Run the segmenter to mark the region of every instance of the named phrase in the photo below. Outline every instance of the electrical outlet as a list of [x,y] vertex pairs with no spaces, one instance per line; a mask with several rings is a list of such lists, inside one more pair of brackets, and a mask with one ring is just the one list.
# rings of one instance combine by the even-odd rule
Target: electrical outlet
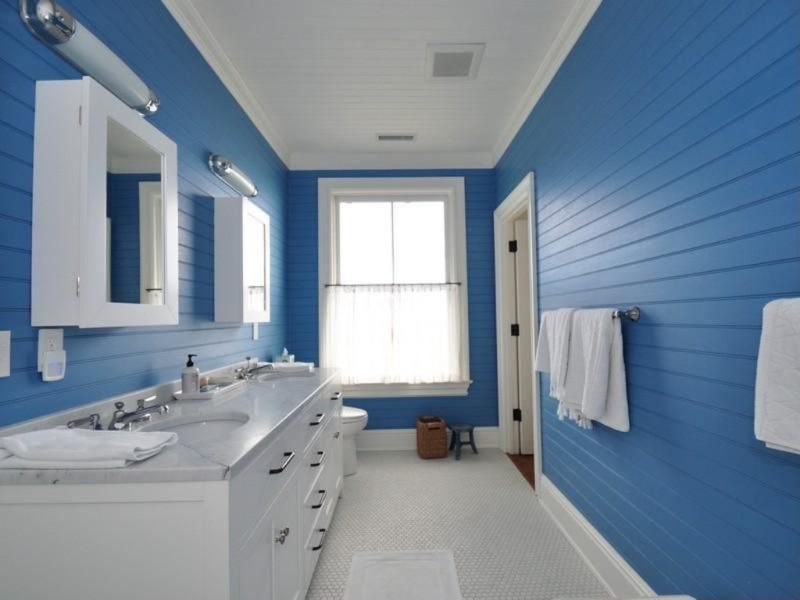
[[37,370],[42,373],[44,362],[44,358],[45,352],[50,352],[63,350],[63,329],[40,329],[38,333],[38,353]]
[[10,355],[11,335],[11,331],[0,331],[0,377],[6,377],[10,376]]

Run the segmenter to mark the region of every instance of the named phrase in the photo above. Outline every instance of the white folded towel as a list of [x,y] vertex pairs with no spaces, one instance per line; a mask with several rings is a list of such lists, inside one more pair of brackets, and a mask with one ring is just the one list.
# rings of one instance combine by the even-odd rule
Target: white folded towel
[[800,298],[771,301],[764,307],[762,331],[758,356],[755,395],[755,413],[754,428],[756,438],[766,443],[768,447],[789,452],[800,453]]
[[540,328],[535,361],[535,371],[550,372],[550,396],[562,401],[567,374],[572,320],[575,311],[572,307],[543,312]]
[[84,430],[78,429],[57,428],[32,431],[0,438],[0,468],[111,468],[124,467],[129,463],[147,459],[177,442],[177,434],[170,432],[140,432]]

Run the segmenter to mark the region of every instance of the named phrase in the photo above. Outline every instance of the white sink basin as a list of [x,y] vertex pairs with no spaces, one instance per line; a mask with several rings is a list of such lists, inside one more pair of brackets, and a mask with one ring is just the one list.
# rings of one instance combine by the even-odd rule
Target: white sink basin
[[141,431],[168,431],[177,433],[180,443],[188,445],[209,441],[225,436],[245,425],[249,421],[249,417],[246,413],[234,412],[228,412],[210,415],[178,417],[167,419],[142,427]]
[[282,370],[278,371],[267,371],[256,376],[257,381],[264,382],[287,378],[300,377],[306,377],[314,375],[314,372],[307,370],[287,371]]

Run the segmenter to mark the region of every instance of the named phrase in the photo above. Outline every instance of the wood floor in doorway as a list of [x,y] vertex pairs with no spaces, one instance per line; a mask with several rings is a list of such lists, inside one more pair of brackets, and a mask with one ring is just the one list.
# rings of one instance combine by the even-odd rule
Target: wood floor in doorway
[[533,473],[534,469],[533,462],[533,455],[513,454],[507,454],[508,457],[528,482],[533,489],[534,487],[534,482]]

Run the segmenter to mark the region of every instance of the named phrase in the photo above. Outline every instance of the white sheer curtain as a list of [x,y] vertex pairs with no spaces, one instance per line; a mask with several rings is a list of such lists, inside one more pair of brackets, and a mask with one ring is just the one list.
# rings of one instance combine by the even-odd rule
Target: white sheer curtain
[[463,381],[460,352],[460,294],[458,286],[453,284],[401,284],[397,285],[340,285],[326,288],[326,349],[327,363],[340,369],[343,384],[441,383]]

